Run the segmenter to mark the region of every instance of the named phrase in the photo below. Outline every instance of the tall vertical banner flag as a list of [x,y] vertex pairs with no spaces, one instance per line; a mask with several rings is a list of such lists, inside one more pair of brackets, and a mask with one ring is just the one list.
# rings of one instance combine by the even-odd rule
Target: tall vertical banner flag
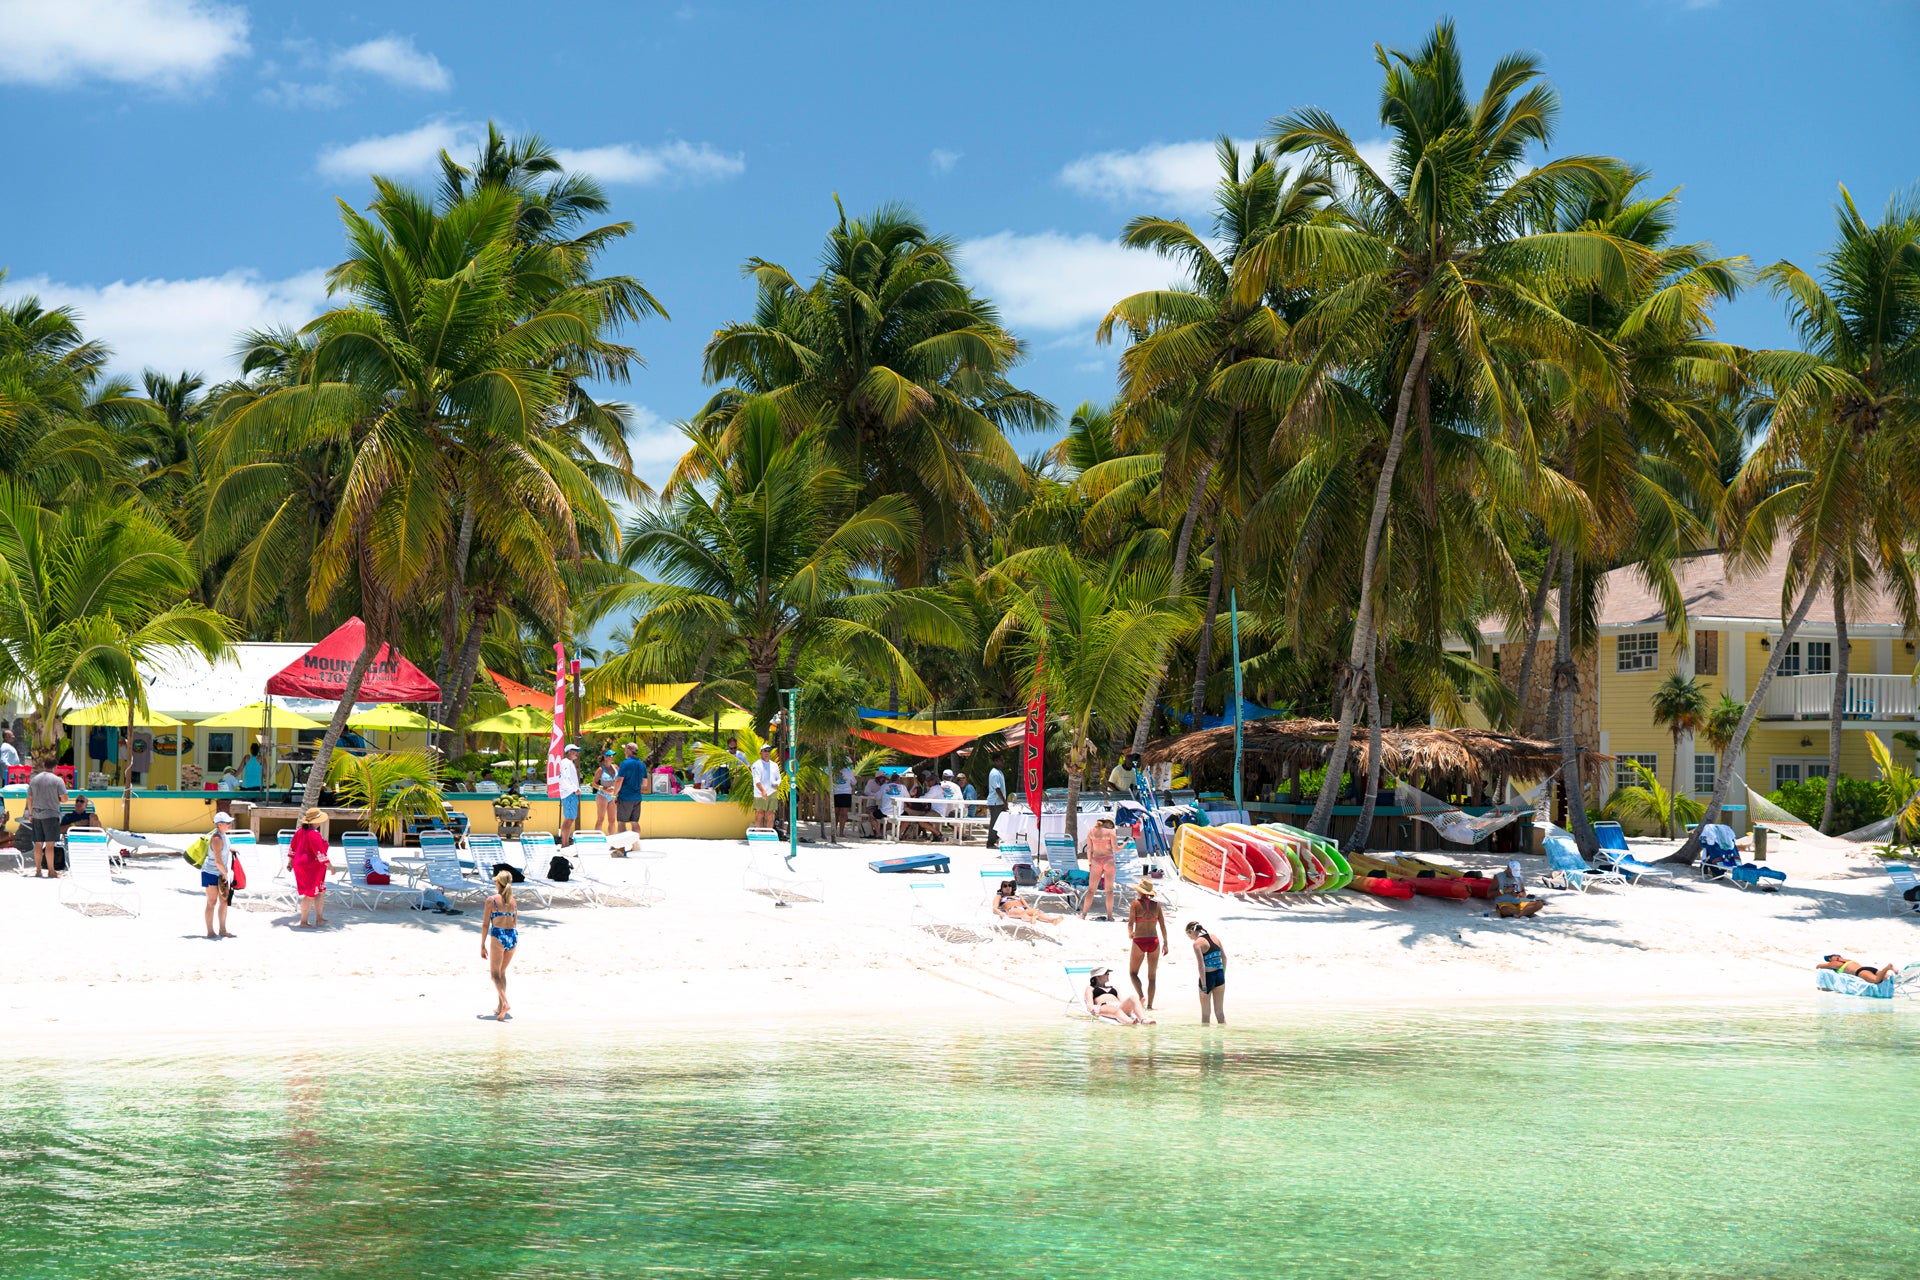
[[1037,832],[1040,823],[1044,794],[1044,778],[1046,703],[1045,687],[1038,684],[1039,665],[1045,661],[1043,654],[1036,666],[1036,693],[1028,708],[1024,732],[1023,757],[1023,778],[1027,802],[1034,816]]
[[557,800],[560,794],[560,767],[563,760],[566,741],[567,668],[563,643],[555,643],[556,658],[553,718],[546,764],[546,795]]

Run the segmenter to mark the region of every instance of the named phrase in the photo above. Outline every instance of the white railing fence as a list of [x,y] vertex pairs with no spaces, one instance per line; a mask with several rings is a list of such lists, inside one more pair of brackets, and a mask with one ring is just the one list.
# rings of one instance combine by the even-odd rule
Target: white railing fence
[[[1871,674],[1850,674],[1847,678],[1845,717],[1854,720],[1914,719],[1916,715],[1916,685],[1905,675]],[[1830,713],[1834,677],[1830,674],[1778,677],[1769,686],[1763,710],[1764,719],[1825,719]]]

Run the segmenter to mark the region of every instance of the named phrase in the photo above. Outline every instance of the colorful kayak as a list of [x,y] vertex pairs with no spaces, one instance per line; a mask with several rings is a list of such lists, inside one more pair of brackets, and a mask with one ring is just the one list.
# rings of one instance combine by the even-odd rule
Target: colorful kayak
[[1468,881],[1457,877],[1431,876],[1417,876],[1405,882],[1418,895],[1459,900],[1465,900],[1472,896]]
[[1383,871],[1373,871],[1365,874],[1356,875],[1346,887],[1353,890],[1389,899],[1406,900],[1415,896],[1411,881],[1394,877]]
[[1252,892],[1263,882],[1270,888],[1274,881],[1274,869],[1270,858],[1263,858],[1261,867],[1256,869],[1241,841],[1222,838],[1219,829],[1184,823],[1176,830],[1172,855],[1176,870],[1185,880],[1217,893],[1237,895]]
[[1209,829],[1235,842],[1244,850],[1257,871],[1264,865],[1272,877],[1255,888],[1254,892],[1272,893],[1289,892],[1299,888],[1303,879],[1302,868],[1286,841],[1256,827],[1244,824],[1226,824]]
[[1334,842],[1282,823],[1262,824],[1262,829],[1291,837],[1306,844],[1316,858],[1328,868],[1328,877],[1322,887],[1327,890],[1336,890],[1347,886],[1355,876],[1353,868]]
[[1459,880],[1468,885],[1468,894],[1444,896],[1470,896],[1489,900],[1493,896],[1494,886],[1492,880],[1476,872],[1466,872],[1459,868],[1432,862],[1414,855],[1403,854],[1397,856],[1394,861],[1414,874],[1417,878],[1423,875]]

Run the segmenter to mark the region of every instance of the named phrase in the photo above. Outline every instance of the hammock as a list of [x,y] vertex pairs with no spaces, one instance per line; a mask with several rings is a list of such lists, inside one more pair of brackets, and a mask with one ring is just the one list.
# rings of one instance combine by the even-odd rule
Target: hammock
[[1553,780],[1551,775],[1532,791],[1485,814],[1470,814],[1449,802],[1433,796],[1402,780],[1395,783],[1395,805],[1410,817],[1430,825],[1444,839],[1457,844],[1473,845],[1524,815],[1536,813],[1538,800],[1531,798]]

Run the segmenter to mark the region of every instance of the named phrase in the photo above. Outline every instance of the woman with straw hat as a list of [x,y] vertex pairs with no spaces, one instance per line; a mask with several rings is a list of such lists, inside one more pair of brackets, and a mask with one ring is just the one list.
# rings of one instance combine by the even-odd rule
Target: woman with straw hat
[[323,900],[327,875],[330,870],[330,847],[325,831],[326,815],[319,807],[310,807],[304,812],[289,847],[289,864],[294,876],[299,903],[299,919],[295,927],[324,927]]
[[[1128,911],[1128,930],[1131,941],[1129,960],[1129,977],[1136,994],[1142,996],[1146,1009],[1153,1009],[1156,995],[1158,962],[1162,954],[1170,954],[1171,934],[1154,883],[1143,876],[1135,886],[1136,895]],[[1147,968],[1147,980],[1143,991],[1140,975],[1143,960]]]

